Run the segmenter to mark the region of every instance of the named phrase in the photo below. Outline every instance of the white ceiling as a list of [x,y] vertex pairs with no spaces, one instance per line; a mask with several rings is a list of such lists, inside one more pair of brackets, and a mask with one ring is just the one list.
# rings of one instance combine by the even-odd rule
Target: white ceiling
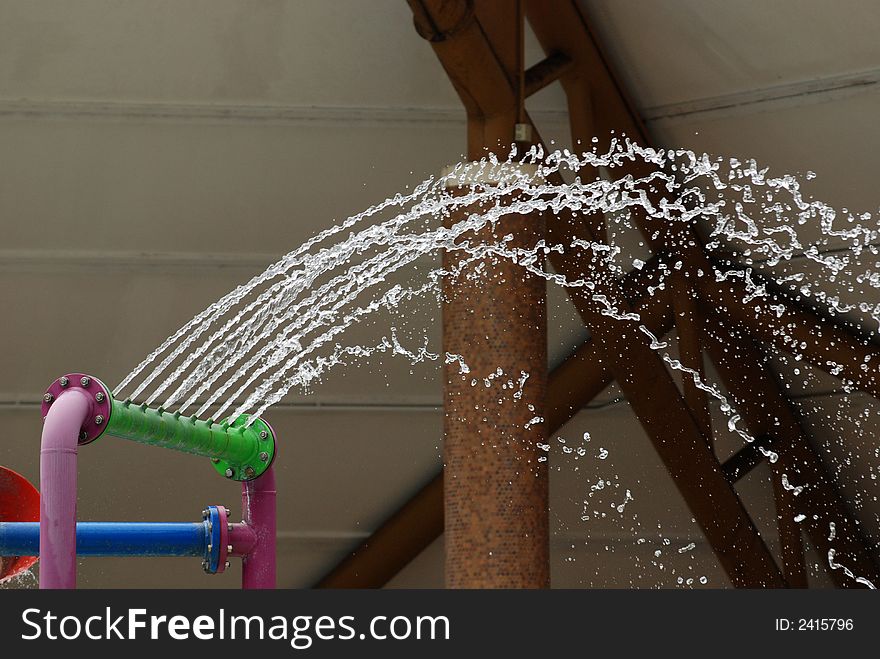
[[[0,286],[4,318],[0,335],[0,418],[11,429],[0,444],[0,462],[37,480],[39,420],[35,403],[52,377],[81,368],[115,383],[164,337],[210,302],[320,230],[459,160],[465,147],[463,111],[431,49],[415,32],[404,0],[227,0],[128,2],[108,0],[0,0]],[[780,171],[816,171],[812,193],[838,206],[875,211],[880,204],[874,181],[880,160],[874,122],[880,108],[880,5],[870,1],[608,1],[583,2],[651,129],[665,145],[758,159]],[[296,394],[268,415],[282,436],[280,468],[282,584],[307,586],[433,474],[441,463],[441,394],[435,370],[391,360],[333,374],[311,394]],[[644,435],[612,387],[559,434],[575,442],[588,430],[609,458],[553,462],[553,584],[561,586],[676,586],[678,577],[727,583]],[[193,519],[206,503],[234,504],[238,493],[200,461],[110,439],[81,450],[81,518],[86,519]],[[814,431],[830,462],[850,471],[840,481],[865,500],[859,515],[867,528],[877,529],[875,420],[859,437],[818,423]],[[121,560],[85,561],[80,582],[93,587],[155,585],[236,587],[235,576],[208,579],[193,562]],[[568,302],[552,291],[551,356],[556,363],[585,337]],[[554,87],[529,104],[545,135],[565,143],[565,101]],[[399,576],[394,586],[442,584],[442,545],[436,544]],[[756,473],[742,489],[771,543],[775,541],[767,482]],[[585,498],[608,515],[580,521]],[[809,408],[839,405],[832,395],[809,398]],[[628,488],[634,497],[621,515],[612,509]],[[615,484],[588,498],[599,477]],[[541,57],[530,39],[528,62]],[[733,451],[732,438],[721,436],[718,443]]]

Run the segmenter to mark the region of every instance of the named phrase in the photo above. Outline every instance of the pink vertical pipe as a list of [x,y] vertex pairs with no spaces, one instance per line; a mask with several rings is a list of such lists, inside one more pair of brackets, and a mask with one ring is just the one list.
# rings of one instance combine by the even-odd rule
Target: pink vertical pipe
[[245,522],[255,534],[255,545],[243,560],[242,585],[243,589],[273,589],[276,585],[276,490],[274,468],[270,466],[266,472],[255,480],[242,482],[242,506]]
[[228,555],[238,557],[244,557],[248,555],[256,544],[256,536],[251,528],[247,524],[243,524],[232,523],[228,533],[228,543],[232,546],[232,550]]
[[58,396],[45,417],[41,443],[40,484],[41,490],[40,513],[40,559],[39,584],[41,589],[73,589],[76,583],[76,511],[77,489],[77,450],[79,434],[91,411],[91,400],[83,390],[71,389]]

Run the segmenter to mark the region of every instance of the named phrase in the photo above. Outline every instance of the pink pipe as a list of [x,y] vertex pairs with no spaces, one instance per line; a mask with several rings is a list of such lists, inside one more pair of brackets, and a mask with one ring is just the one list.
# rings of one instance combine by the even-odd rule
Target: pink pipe
[[252,481],[242,482],[242,506],[245,522],[253,532],[256,540],[250,552],[243,560],[242,585],[243,589],[273,589],[276,585],[276,488],[273,466],[269,468],[263,475]]
[[39,584],[41,589],[73,589],[76,584],[76,512],[77,490],[77,449],[80,430],[90,415],[92,407],[91,400],[83,390],[71,389],[58,396],[45,417],[41,443],[40,484],[41,493],[40,508],[40,559]]
[[238,557],[245,557],[250,553],[256,544],[256,536],[252,529],[246,524],[231,524],[228,536],[228,543],[232,546],[232,550],[228,555]]

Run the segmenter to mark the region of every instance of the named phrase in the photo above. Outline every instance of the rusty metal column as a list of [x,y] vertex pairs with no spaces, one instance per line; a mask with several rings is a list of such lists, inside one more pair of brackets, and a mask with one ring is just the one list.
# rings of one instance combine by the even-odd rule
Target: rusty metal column
[[[546,441],[545,423],[532,421],[544,416],[547,375],[546,336],[546,280],[503,258],[487,258],[466,266],[457,276],[446,278],[443,287],[443,340],[445,352],[463,357],[470,371],[464,374],[456,361],[445,365],[444,422],[446,586],[452,588],[548,588],[549,584],[548,464],[537,460],[542,453],[536,444]],[[540,216],[504,215],[495,228],[464,236],[471,242],[496,241],[508,233],[516,237],[510,247],[532,248],[545,232]],[[443,254],[444,270],[451,271],[461,263],[461,253],[453,250]],[[464,180],[461,190],[473,185],[492,185],[492,180]],[[519,383],[524,373],[528,375],[519,395]],[[510,381],[517,385],[501,388]]]

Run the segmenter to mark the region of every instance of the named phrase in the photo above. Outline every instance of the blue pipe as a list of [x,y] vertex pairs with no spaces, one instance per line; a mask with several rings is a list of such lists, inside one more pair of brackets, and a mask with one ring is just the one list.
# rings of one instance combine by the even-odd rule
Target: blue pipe
[[[76,526],[76,553],[80,556],[141,556],[145,557],[174,556],[206,556],[209,537],[208,522],[190,523],[92,522],[78,522]],[[39,556],[39,522],[0,522],[0,556]]]

